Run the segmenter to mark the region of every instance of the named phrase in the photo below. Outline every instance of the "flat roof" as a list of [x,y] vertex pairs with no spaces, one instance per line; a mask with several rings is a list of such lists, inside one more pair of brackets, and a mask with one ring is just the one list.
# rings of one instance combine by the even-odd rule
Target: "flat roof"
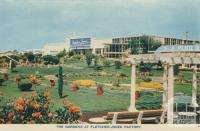
[[164,53],[169,52],[200,52],[200,44],[193,44],[191,45],[163,45],[158,48],[155,52],[156,53],[161,53],[164,52],[162,53],[166,52]]

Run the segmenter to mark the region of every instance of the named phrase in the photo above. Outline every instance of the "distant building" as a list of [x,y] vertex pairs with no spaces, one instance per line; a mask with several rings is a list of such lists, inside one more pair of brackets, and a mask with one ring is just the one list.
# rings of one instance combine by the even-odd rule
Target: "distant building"
[[75,53],[73,54],[84,55],[88,50],[92,51],[93,54],[102,55],[104,54],[104,44],[108,42],[110,43],[113,40],[109,39],[99,39],[91,38],[87,37],[89,38],[66,38],[66,43],[68,44],[70,52],[71,51]]
[[42,49],[29,49],[21,52],[22,54],[32,52],[34,54],[42,54],[43,53]]
[[[106,43],[105,46],[104,56],[106,56],[108,58],[112,58],[121,59],[123,55],[124,54],[128,51],[129,47],[129,43],[134,40],[140,41],[141,37],[145,36],[143,35],[140,36],[126,37],[113,38],[112,41],[112,43]],[[154,40],[159,42],[163,45],[177,45],[194,44],[200,44],[200,41],[196,40],[190,40],[174,38],[164,37],[149,35],[145,35],[148,37],[154,39]]]
[[69,48],[65,42],[58,42],[56,43],[50,43],[46,44],[42,50],[43,54],[42,52],[43,57],[45,55],[53,55],[53,56],[57,55],[57,54],[65,49],[67,52],[69,49]]

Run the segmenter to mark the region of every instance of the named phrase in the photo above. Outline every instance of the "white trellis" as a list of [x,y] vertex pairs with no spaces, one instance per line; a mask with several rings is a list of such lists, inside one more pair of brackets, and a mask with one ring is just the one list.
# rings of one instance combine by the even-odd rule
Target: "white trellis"
[[130,55],[124,60],[130,62],[131,62],[132,66],[131,77],[131,91],[130,104],[129,111],[134,111],[136,110],[135,103],[135,99],[133,99],[135,95],[136,85],[136,65],[142,61],[145,63],[145,62],[154,63],[160,61],[161,61],[164,67],[163,80],[163,110],[167,111],[167,121],[169,124],[173,124],[174,104],[174,77],[173,66],[176,64],[192,64],[193,66],[192,91],[192,97],[191,106],[194,107],[198,107],[197,101],[196,96],[197,98],[197,64],[200,64],[200,54],[194,53],[160,53],[158,54],[144,54],[134,55]]

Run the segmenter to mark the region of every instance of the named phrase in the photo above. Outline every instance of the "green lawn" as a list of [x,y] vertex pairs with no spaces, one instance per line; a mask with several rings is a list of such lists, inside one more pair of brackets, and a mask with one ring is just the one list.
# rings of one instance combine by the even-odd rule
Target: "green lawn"
[[[105,87],[105,92],[103,96],[96,95],[96,89],[90,89],[82,87],[80,89],[78,92],[71,92],[71,83],[67,82],[64,86],[64,91],[63,93],[66,97],[68,101],[73,103],[78,106],[80,106],[82,111],[114,111],[127,110],[130,101],[130,97],[129,93],[120,92],[118,91],[110,90]],[[65,63],[66,67],[63,67],[63,74],[71,74],[76,73],[81,75],[77,77],[67,77],[69,78],[64,77],[64,80],[69,81],[80,79],[89,79],[94,80],[98,82],[109,83],[113,83],[117,78],[122,83],[130,84],[130,78],[131,68],[123,66],[122,69],[115,69],[115,67],[103,67],[104,72],[105,70],[108,74],[112,74],[112,76],[92,76],[88,74],[92,74],[99,73],[92,67],[88,67],[85,62],[75,61],[70,61]],[[22,96],[22,92],[18,89],[16,84],[14,78],[17,74],[28,75],[38,73],[43,76],[46,75],[54,75],[58,73],[58,67],[49,67],[51,68],[43,67],[17,67],[13,73],[9,74],[10,80],[4,83],[4,86],[0,86],[0,91],[5,93],[5,99],[13,99]],[[141,99],[137,103],[137,107],[142,108],[146,106],[151,106],[156,103],[158,104],[156,106],[162,102],[162,93],[154,93],[155,97],[147,94],[142,95]],[[33,90],[37,90],[41,92],[48,90],[52,95],[52,101],[54,105],[53,109],[59,108],[62,104],[62,100],[58,96],[57,86],[54,88],[48,88],[45,86],[41,86],[37,85],[32,88]],[[179,93],[181,92],[191,96],[191,84],[183,84],[175,83],[175,92]],[[125,73],[129,78],[121,78],[115,77],[115,73],[119,71]],[[184,79],[192,79],[192,73],[188,71],[183,71]],[[152,71],[153,76],[162,76],[162,71]],[[49,81],[45,80],[40,80],[44,84],[49,84]],[[29,96],[31,93],[31,91],[26,92]],[[1,104],[5,104],[2,101]]]

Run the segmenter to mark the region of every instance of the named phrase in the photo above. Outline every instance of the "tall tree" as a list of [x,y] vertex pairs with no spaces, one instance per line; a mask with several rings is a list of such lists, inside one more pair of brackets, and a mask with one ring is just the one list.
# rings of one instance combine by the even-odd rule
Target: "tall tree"
[[86,55],[86,62],[88,66],[90,66],[92,62],[92,60],[94,57],[94,56],[91,51],[87,51],[85,57]]

